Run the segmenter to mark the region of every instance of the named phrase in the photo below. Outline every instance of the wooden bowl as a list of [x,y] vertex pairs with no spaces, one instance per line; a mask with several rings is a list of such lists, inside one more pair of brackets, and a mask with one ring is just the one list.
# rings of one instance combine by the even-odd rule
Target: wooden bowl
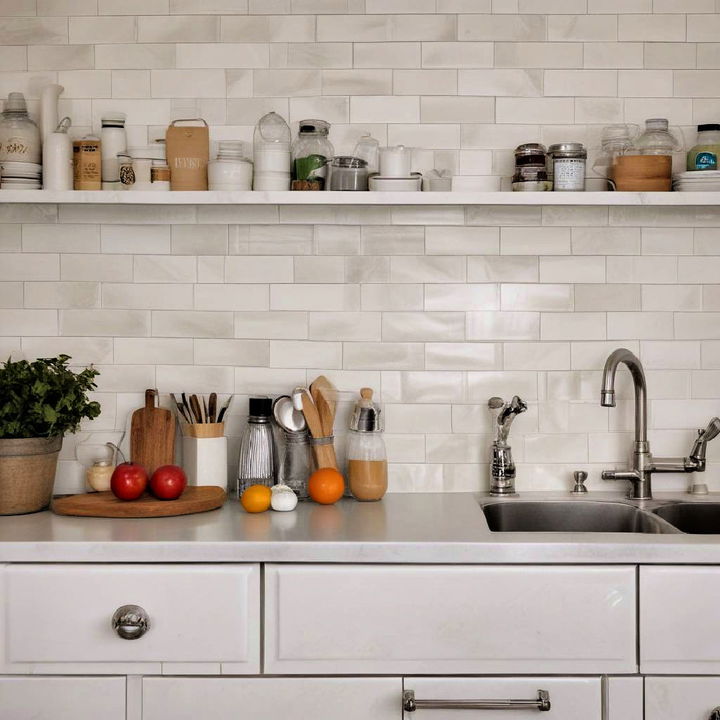
[[637,178],[618,176],[616,174],[615,183],[617,191],[642,192],[666,192],[671,190],[671,178]]

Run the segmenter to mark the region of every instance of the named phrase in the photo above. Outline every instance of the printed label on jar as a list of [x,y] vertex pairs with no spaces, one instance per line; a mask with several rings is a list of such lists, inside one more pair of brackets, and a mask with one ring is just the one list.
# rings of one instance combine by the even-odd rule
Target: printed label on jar
[[717,157],[715,153],[706,151],[704,152],[699,152],[696,157],[695,162],[695,170],[713,170],[717,169]]
[[585,182],[585,159],[564,158],[554,160],[554,190],[583,190]]

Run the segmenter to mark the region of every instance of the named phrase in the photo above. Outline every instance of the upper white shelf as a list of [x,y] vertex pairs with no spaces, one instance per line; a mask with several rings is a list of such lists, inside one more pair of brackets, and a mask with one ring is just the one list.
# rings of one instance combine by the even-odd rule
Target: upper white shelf
[[720,204],[720,192],[663,192],[649,193],[627,192],[417,192],[229,192],[216,191],[194,192],[114,191],[64,191],[60,192],[39,190],[22,191],[0,190],[0,203],[49,204],[170,205],[184,204],[199,205],[417,205],[454,206],[463,205],[556,206],[704,206]]

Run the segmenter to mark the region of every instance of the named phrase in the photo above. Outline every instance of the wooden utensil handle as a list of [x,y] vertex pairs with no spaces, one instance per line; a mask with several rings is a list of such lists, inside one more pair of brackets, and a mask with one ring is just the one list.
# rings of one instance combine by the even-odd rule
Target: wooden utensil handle
[[325,445],[313,445],[313,454],[318,468],[322,468],[329,467],[338,470],[334,444],[327,444]]
[[157,394],[157,390],[153,389],[146,389],[145,394],[145,409],[152,409],[156,407]]

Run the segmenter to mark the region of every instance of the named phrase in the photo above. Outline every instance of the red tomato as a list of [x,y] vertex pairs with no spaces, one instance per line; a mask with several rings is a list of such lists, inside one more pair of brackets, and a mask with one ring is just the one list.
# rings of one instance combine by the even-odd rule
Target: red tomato
[[187,485],[187,478],[182,468],[175,465],[165,465],[156,469],[151,478],[150,483],[150,491],[156,498],[164,500],[173,500],[178,498],[183,492]]
[[131,462],[126,462],[118,465],[115,469],[111,477],[111,490],[116,497],[122,500],[134,500],[140,497],[144,492],[147,486],[148,480],[147,472],[143,466],[139,464]]

